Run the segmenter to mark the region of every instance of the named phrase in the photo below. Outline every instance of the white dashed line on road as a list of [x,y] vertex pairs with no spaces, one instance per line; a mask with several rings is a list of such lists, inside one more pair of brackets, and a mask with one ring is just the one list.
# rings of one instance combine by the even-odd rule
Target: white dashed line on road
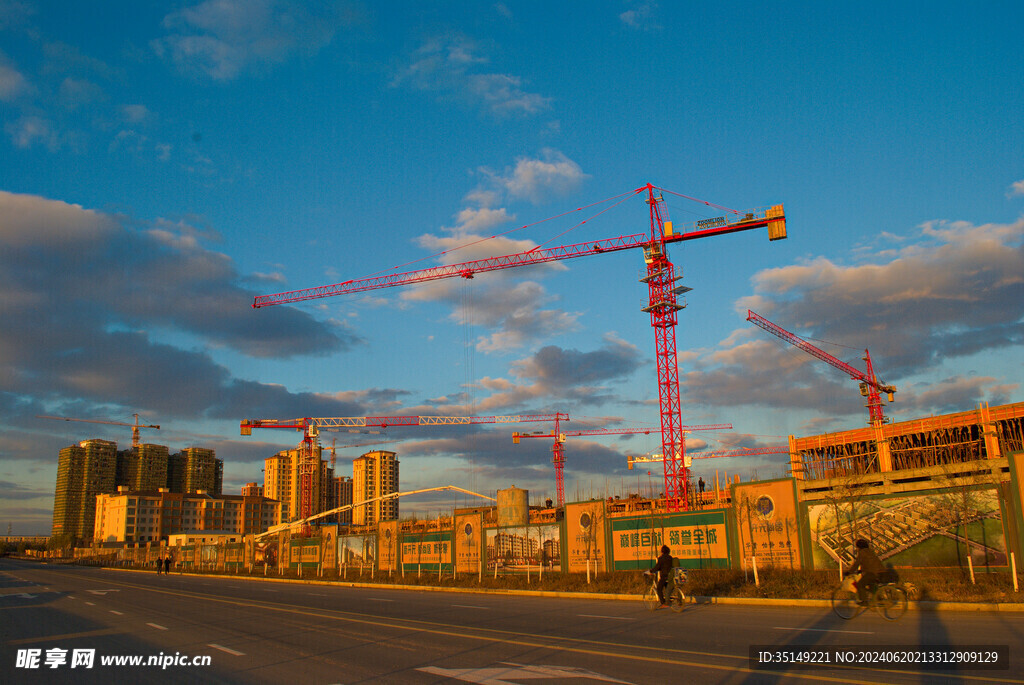
[[628,617],[621,617],[601,615],[596,615],[580,614],[579,617],[597,618],[613,620],[628,621],[633,621],[637,619]]
[[213,648],[235,656],[244,656],[244,653],[218,644],[212,643],[208,643],[208,646]]
[[148,623],[145,625],[147,625],[160,630],[168,630],[168,628],[158,624],[152,623]]
[[452,607],[463,608],[475,609],[484,610],[489,610],[489,607],[478,606],[470,605],[465,605],[453,604]]
[[110,610],[110,614],[111,613],[118,615],[123,615],[123,613],[115,610]]
[[786,627],[773,627],[773,629],[780,630],[796,631],[823,632],[857,634],[870,635],[875,633],[872,631],[862,631],[848,630],[826,629],[808,628]]

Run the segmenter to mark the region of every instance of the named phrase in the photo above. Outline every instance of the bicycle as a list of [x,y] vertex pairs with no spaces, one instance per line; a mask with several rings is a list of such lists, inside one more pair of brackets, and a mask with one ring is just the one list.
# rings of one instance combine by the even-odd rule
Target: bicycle
[[[680,586],[687,581],[687,574],[684,568],[674,568],[668,584],[664,587],[664,592],[667,606],[677,613],[682,611],[685,607],[686,597]],[[648,609],[655,610],[661,606],[657,592],[657,576],[654,576],[651,584],[643,596],[643,600]],[[649,570],[643,575],[652,575]]]
[[906,591],[897,580],[880,581],[866,603],[861,603],[856,590],[853,586],[855,578],[850,576],[833,591],[831,601],[833,610],[841,619],[850,620],[869,608],[875,610],[887,620],[894,621],[898,619],[906,612],[908,604]]

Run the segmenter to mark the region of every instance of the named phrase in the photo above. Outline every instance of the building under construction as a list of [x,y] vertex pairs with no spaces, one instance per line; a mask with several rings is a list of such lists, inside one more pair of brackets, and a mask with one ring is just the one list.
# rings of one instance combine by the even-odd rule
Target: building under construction
[[992,407],[982,404],[975,410],[799,438],[789,436],[792,475],[799,481],[801,491],[810,494],[827,487],[827,483],[854,479],[865,483],[874,482],[885,492],[898,492],[902,484],[919,483],[932,477],[945,477],[952,471],[978,471],[1006,472],[1008,454],[1024,450],[1024,402]]

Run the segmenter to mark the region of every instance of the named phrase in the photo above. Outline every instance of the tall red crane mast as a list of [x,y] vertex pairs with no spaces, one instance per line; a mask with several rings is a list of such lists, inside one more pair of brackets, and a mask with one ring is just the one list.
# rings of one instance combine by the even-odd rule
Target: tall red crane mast
[[319,467],[315,453],[319,431],[351,427],[397,427],[519,423],[523,422],[569,420],[568,415],[560,413],[532,415],[455,417],[445,416],[396,416],[304,418],[288,419],[245,419],[240,422],[240,434],[244,436],[251,435],[254,428],[282,428],[304,431],[299,465],[300,486],[300,518],[305,519],[313,515],[313,475]]
[[662,443],[664,453],[671,456],[664,464],[665,491],[669,510],[676,511],[686,503],[686,468],[683,463],[684,451],[675,331],[678,310],[677,295],[687,289],[677,285],[674,267],[667,254],[667,246],[674,243],[766,227],[770,240],[785,239],[786,223],[783,205],[742,213],[730,210],[732,217],[721,216],[697,222],[689,231],[676,232],[671,223],[662,216],[663,191],[649,183],[632,191],[633,195],[643,195],[649,207],[649,232],[543,249],[539,247],[524,252],[413,271],[347,281],[337,284],[255,297],[252,307],[256,308],[456,277],[471,278],[480,273],[637,248],[643,249],[647,275],[641,280],[648,285],[648,305],[642,309],[649,314],[655,337]]
[[[557,504],[559,508],[565,504],[564,490],[564,474],[565,452],[564,447],[567,437],[618,435],[649,434],[660,429],[656,428],[587,429],[561,432],[559,428],[559,424],[556,420],[554,430],[549,433],[513,433],[513,443],[518,444],[522,438],[554,438],[552,449],[556,480]],[[698,426],[683,426],[684,437],[686,432],[706,430],[728,430],[733,428],[732,424],[710,424]]]
[[849,375],[852,379],[860,382],[861,395],[868,398],[869,425],[878,427],[887,422],[883,412],[880,393],[887,393],[889,403],[894,402],[895,387],[879,381],[875,375],[869,352],[866,348],[863,359],[866,364],[866,371],[861,371],[825,352],[811,343],[773,323],[748,309],[748,320],[761,328]]

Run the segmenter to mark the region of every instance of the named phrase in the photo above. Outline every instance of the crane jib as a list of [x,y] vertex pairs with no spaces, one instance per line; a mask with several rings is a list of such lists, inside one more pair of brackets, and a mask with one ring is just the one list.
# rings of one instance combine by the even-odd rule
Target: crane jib
[[[473,278],[476,274],[494,271],[650,246],[653,240],[650,233],[642,233],[545,249],[535,248],[526,252],[487,258],[473,261],[363,279],[351,280],[336,284],[255,297],[252,307],[257,308],[356,293],[385,288],[402,286],[454,277]],[[659,242],[666,244],[749,230],[768,226],[772,240],[785,237],[785,218],[780,204],[759,216],[749,213],[736,222],[673,234],[670,223],[666,223],[664,235],[659,236]]]

